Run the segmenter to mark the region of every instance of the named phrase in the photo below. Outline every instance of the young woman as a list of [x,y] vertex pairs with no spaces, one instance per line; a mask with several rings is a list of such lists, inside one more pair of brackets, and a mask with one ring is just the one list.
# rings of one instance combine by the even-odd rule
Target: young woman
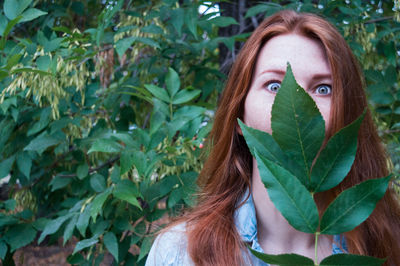
[[[242,49],[232,68],[215,117],[214,125],[210,137],[211,152],[199,177],[201,192],[196,207],[158,236],[149,254],[147,265],[266,265],[247,251],[246,244],[261,252],[272,254],[295,253],[310,257],[314,257],[314,236],[294,230],[270,202],[266,189],[261,181],[255,159],[251,156],[237,123],[237,118],[241,119],[249,126],[271,133],[270,113],[275,94],[285,74],[287,61],[291,64],[296,80],[314,99],[326,122],[327,138],[357,118],[367,106],[362,75],[356,60],[343,38],[333,26],[320,17],[310,14],[300,14],[293,11],[282,11],[266,19],[253,33]],[[318,247],[319,259],[334,253],[345,252],[387,258],[386,265],[400,265],[400,213],[399,202],[393,191],[389,189],[372,214],[365,222],[352,231],[341,236],[321,236]],[[368,111],[359,132],[357,156],[351,171],[341,184],[328,192],[319,193],[316,198],[319,208],[324,209],[343,190],[370,178],[376,178],[388,175],[388,160]]]

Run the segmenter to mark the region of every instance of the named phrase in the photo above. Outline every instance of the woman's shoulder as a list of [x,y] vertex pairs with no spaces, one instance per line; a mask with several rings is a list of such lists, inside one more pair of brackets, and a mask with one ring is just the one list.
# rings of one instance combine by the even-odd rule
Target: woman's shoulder
[[146,266],[165,265],[165,266],[182,265],[192,265],[187,249],[186,223],[184,222],[172,226],[161,233],[157,236],[148,255]]

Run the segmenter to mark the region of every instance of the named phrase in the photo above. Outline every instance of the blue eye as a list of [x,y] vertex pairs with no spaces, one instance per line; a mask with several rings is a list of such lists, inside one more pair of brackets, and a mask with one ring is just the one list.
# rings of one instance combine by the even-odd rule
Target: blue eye
[[316,89],[316,91],[315,89],[316,94],[325,95],[330,95],[331,93],[331,86],[327,85],[319,85]]
[[277,93],[279,89],[281,86],[282,85],[278,82],[272,81],[274,82],[271,82],[267,84],[266,85],[266,89],[271,92],[276,93]]

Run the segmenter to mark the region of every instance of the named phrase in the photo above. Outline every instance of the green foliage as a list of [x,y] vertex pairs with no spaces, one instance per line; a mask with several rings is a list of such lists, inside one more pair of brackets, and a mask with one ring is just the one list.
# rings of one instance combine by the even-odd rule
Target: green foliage
[[[323,234],[335,235],[350,231],[367,219],[374,209],[377,203],[384,195],[387,189],[391,176],[377,179],[370,179],[344,191],[329,205],[320,219],[317,206],[314,200],[314,193],[332,188],[341,182],[349,171],[354,160],[357,146],[357,134],[365,112],[354,122],[334,135],[320,153],[321,159],[333,160],[328,155],[340,154],[349,159],[335,160],[331,163],[318,163],[317,174],[313,174],[314,169],[311,165],[316,159],[318,152],[321,148],[325,134],[325,126],[317,106],[307,92],[296,83],[292,70],[288,63],[285,77],[275,98],[271,113],[271,127],[273,131],[272,136],[267,133],[260,134],[257,130],[252,129],[241,123],[242,132],[250,149],[254,152],[261,179],[267,189],[269,198],[285,218],[295,229],[307,233],[315,234],[315,258],[314,263],[310,259],[294,254],[270,255],[262,254],[252,251],[255,255],[266,262],[281,265],[319,265],[317,255],[318,235]],[[335,262],[335,265],[362,265],[366,264],[381,265],[384,261],[367,257],[343,256],[328,258],[323,265],[330,265]],[[272,161],[268,159],[272,153],[277,153],[277,144],[287,157],[295,157],[296,161],[291,164],[291,169],[296,168],[301,170],[292,172],[300,175],[291,174],[290,169],[285,169],[286,161],[285,156],[274,157]],[[355,144],[356,148],[349,148],[344,154],[342,145],[343,140]],[[318,146],[310,149],[309,145]],[[265,144],[277,142],[270,146]],[[268,154],[264,158],[261,154]]]
[[[199,14],[199,5],[210,5],[202,1],[120,1],[4,0],[0,4],[0,178],[8,198],[0,198],[0,257],[5,264],[10,263],[15,250],[33,242],[37,235],[39,243],[50,245],[62,236],[64,244],[72,239],[78,241],[73,254],[68,259],[69,263],[82,265],[102,262],[105,252],[111,252],[116,264],[143,265],[156,229],[153,222],[163,217],[176,215],[186,206],[194,205],[197,174],[203,165],[200,156],[203,139],[207,136],[225,76],[219,70],[219,44],[232,49],[237,40],[243,41],[245,35],[218,37],[219,27],[244,27],[242,20],[211,13]],[[400,115],[398,69],[399,12],[390,1],[371,2],[351,1],[349,5],[340,1],[320,1],[318,6],[309,1],[287,1],[283,7],[279,1],[268,1],[249,8],[245,17],[265,16],[282,9],[289,8],[317,13],[326,17],[341,30],[364,67],[371,104],[376,113],[379,129],[389,148],[396,171],[400,171],[398,120]],[[302,177],[299,190],[312,187],[316,192],[331,188],[335,183],[319,182],[318,176],[325,176],[325,180],[340,182],[337,171],[344,177],[353,160],[354,140],[345,138],[359,126],[356,122],[331,139],[319,158],[330,157],[332,152],[340,154],[328,170],[316,162],[309,183],[305,177],[309,171],[311,157],[304,160],[303,169],[266,133],[243,127],[243,131],[250,146],[257,147],[257,154],[265,160],[265,171],[286,169],[292,177]],[[300,134],[293,143],[300,147],[304,140]],[[271,185],[278,185],[278,180],[270,179]],[[338,146],[344,147],[339,151],[334,149]]]

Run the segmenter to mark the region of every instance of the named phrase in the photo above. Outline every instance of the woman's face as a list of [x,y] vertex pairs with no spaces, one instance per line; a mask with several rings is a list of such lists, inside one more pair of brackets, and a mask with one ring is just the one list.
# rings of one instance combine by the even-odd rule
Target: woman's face
[[275,95],[284,77],[288,61],[290,63],[297,83],[307,91],[317,105],[326,123],[326,128],[329,128],[329,120],[331,104],[332,81],[331,70],[322,45],[318,41],[296,34],[291,33],[289,34],[279,35],[270,39],[262,48],[258,57],[255,70],[250,88],[245,100],[244,117],[245,124],[254,128],[271,133],[271,110]]

